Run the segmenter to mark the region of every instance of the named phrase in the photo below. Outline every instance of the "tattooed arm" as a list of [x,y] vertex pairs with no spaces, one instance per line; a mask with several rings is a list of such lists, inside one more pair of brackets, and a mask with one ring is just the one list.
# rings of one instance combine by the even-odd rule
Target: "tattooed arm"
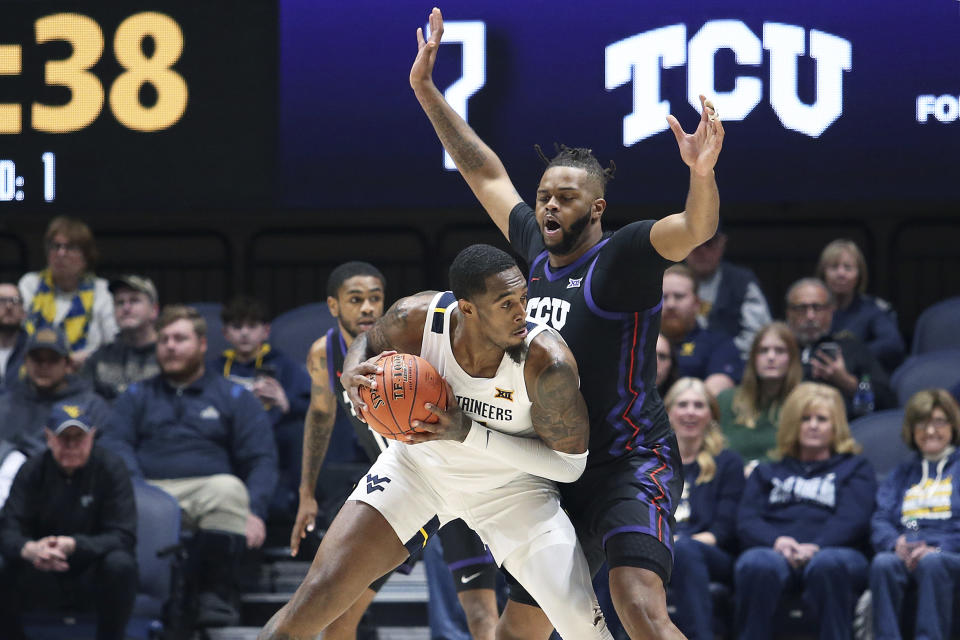
[[568,454],[580,454],[587,451],[589,436],[589,419],[586,405],[579,389],[579,377],[576,362],[568,347],[554,334],[544,331],[535,338],[529,351],[525,371],[528,393],[532,401],[531,414],[534,429],[542,441],[556,451]]
[[300,542],[305,537],[307,532],[313,530],[318,508],[315,496],[315,490],[319,474],[329,443],[334,425],[337,407],[327,368],[327,352],[326,335],[314,342],[308,354],[306,364],[311,380],[310,402],[305,418],[302,463],[298,510],[290,541],[291,555],[297,555]]
[[434,8],[429,17],[431,34],[429,40],[424,40],[422,30],[418,28],[418,53],[410,72],[410,83],[418,100],[431,122],[441,142],[454,161],[459,171],[501,232],[509,239],[509,213],[522,200],[500,160],[463,119],[451,108],[433,82],[432,74],[443,31],[443,20],[439,9]]
[[473,422],[463,442],[469,447],[485,451],[522,471],[560,482],[573,482],[583,473],[588,455],[589,419],[585,403],[579,390],[577,366],[569,349],[557,336],[545,331],[536,337],[531,344],[525,367],[525,375],[528,393],[532,401],[531,416],[537,439],[508,435]]
[[365,407],[358,395],[359,385],[370,387],[372,383],[372,375],[377,372],[375,362],[386,353],[396,352],[420,355],[424,324],[430,302],[437,292],[433,291],[426,291],[399,300],[366,332],[361,334],[355,338],[349,349],[345,358],[341,381],[361,420],[360,409]]

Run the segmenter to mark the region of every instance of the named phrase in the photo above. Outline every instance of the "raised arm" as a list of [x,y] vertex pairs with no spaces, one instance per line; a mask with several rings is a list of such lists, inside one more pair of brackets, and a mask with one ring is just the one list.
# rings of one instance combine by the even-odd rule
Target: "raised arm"
[[501,232],[509,239],[509,213],[521,199],[500,160],[463,119],[451,108],[433,82],[432,74],[443,31],[443,19],[439,9],[434,8],[429,16],[430,32],[429,40],[424,39],[422,28],[417,29],[418,53],[410,72],[410,83],[418,100],[433,126],[441,142],[454,161],[459,171]]
[[691,134],[686,134],[674,116],[668,116],[669,125],[677,140],[682,160],[690,167],[690,183],[684,211],[664,218],[655,223],[651,230],[651,243],[663,257],[673,261],[681,261],[696,247],[715,235],[719,219],[719,196],[714,174],[714,170],[724,137],[723,126],[711,102],[701,95],[702,113],[696,130]]

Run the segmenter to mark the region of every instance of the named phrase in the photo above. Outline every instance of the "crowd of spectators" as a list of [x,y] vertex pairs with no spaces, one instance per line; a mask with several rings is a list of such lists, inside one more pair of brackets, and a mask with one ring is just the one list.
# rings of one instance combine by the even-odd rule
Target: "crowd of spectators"
[[[890,376],[907,354],[894,311],[887,302],[867,294],[867,264],[855,243],[839,239],[825,246],[813,275],[796,281],[785,293],[785,320],[774,322],[758,279],[750,270],[723,260],[728,237],[722,232],[664,273],[661,334],[657,343],[657,387],[677,435],[686,483],[677,514],[676,566],[670,592],[678,611],[677,623],[690,639],[712,637],[711,581],[732,589],[738,638],[767,638],[781,594],[797,592],[820,623],[821,637],[849,637],[854,605],[868,584],[873,595],[876,637],[897,637],[907,591],[917,590],[916,633],[950,627],[953,583],[960,574],[960,512],[955,514],[960,412],[947,390],[920,391],[906,405],[902,438],[917,453],[880,484],[847,425],[856,418],[897,405]],[[100,612],[102,638],[120,637],[131,581],[135,579],[132,483],[147,482],[171,494],[179,502],[198,557],[199,622],[208,626],[238,622],[238,571],[241,554],[264,543],[269,520],[291,521],[296,512],[305,420],[312,384],[303,365],[270,345],[270,318],[257,298],[242,296],[223,305],[223,330],[230,349],[208,354],[206,321],[194,308],[162,304],[156,286],[144,275],[127,274],[108,280],[96,276],[97,249],[89,227],[76,219],[56,218],[45,234],[46,268],[0,286],[0,505],[0,582],[17,597],[3,595],[0,616],[16,629],[16,611],[31,604],[88,606]],[[99,598],[83,598],[85,581],[109,581],[119,592],[101,589]],[[65,592],[41,587],[57,572],[76,580]],[[103,502],[95,517],[76,516],[78,503]]]

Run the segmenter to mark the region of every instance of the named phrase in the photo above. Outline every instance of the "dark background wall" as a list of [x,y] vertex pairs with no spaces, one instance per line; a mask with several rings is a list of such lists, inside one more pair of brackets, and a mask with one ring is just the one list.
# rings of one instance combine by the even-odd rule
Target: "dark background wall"
[[[223,301],[234,293],[252,292],[264,299],[275,314],[325,297],[325,279],[334,266],[349,259],[366,259],[380,266],[389,280],[389,299],[424,289],[445,287],[448,263],[461,248],[476,241],[509,247],[479,207],[459,210],[368,210],[241,213],[214,211],[161,215],[111,214],[83,216],[94,228],[102,256],[97,272],[106,275],[128,272],[146,273],[155,279],[165,302]],[[954,204],[918,207],[905,204],[791,206],[782,204],[739,206],[723,203],[722,213],[728,237],[728,258],[755,269],[776,316],[783,315],[782,293],[793,280],[812,273],[820,251],[832,238],[854,239],[867,256],[870,273],[870,292],[890,300],[898,311],[902,330],[909,337],[918,314],[932,303],[960,293],[960,216]],[[43,267],[42,233],[50,217],[41,214],[7,217],[0,225],[0,278],[13,281],[26,270]],[[635,217],[623,217],[613,201],[608,210],[605,225],[612,229],[633,219],[664,216],[672,210],[637,211]]]

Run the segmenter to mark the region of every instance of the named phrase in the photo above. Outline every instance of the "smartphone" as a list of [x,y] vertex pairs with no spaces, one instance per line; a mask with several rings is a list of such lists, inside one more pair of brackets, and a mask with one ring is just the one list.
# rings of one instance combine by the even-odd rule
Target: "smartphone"
[[840,345],[835,342],[825,342],[817,346],[817,350],[823,352],[826,356],[832,360],[835,360],[841,353]]

